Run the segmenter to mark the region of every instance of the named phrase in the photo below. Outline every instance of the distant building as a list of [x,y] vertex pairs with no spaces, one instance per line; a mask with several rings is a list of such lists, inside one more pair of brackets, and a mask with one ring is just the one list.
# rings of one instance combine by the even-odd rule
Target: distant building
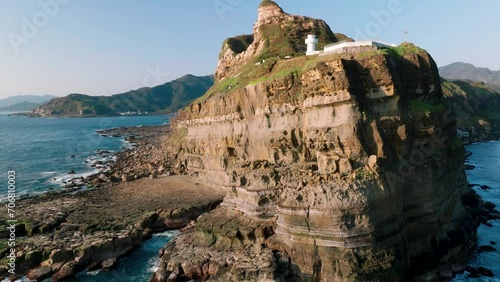
[[[363,51],[367,51],[370,49],[375,49],[397,47],[393,44],[391,45],[380,42],[374,41],[364,41],[346,42],[348,41],[339,42],[325,46],[323,51],[317,51],[316,48],[318,41],[317,37],[313,34],[309,34],[305,42],[307,45],[307,49],[306,54],[307,56],[325,53],[351,53]],[[362,48],[366,46],[368,48]]]

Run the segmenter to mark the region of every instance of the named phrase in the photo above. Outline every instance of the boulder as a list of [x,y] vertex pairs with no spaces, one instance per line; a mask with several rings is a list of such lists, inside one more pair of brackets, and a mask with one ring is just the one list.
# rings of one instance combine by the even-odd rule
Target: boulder
[[132,181],[136,179],[134,176],[130,175],[122,175],[122,179],[121,177],[122,182],[128,182]]
[[493,277],[494,275],[494,274],[491,270],[484,267],[478,267],[477,270],[479,274],[479,275],[489,277]]
[[485,252],[492,252],[497,250],[497,249],[493,247],[488,245],[483,245],[485,246],[481,246],[478,248],[478,252],[480,253]]
[[318,167],[318,172],[322,174],[329,174],[336,173],[338,168],[337,169],[337,165],[336,161],[338,160],[338,156],[336,155],[327,154],[319,152],[317,153]]
[[52,269],[49,267],[44,266],[40,266],[40,267],[33,269],[32,269],[28,272],[26,276],[28,279],[38,281],[42,281],[48,278],[52,275]]
[[108,271],[114,268],[117,264],[117,259],[115,258],[109,258],[111,259],[107,259],[103,261],[102,260],[101,266],[103,270]]
[[341,158],[339,162],[339,172],[342,174],[347,174],[351,172],[352,172],[353,169],[351,164],[350,160],[346,158]]
[[54,249],[56,250],[52,250],[50,255],[50,259],[52,262],[53,263],[66,262],[74,259],[73,252],[73,250],[61,249]]
[[76,268],[76,262],[72,261],[65,263],[51,278],[53,282],[55,282],[63,280],[74,276],[76,273],[75,274]]
[[369,168],[373,170],[375,169],[377,165],[378,157],[374,155],[371,155],[368,160],[368,164]]

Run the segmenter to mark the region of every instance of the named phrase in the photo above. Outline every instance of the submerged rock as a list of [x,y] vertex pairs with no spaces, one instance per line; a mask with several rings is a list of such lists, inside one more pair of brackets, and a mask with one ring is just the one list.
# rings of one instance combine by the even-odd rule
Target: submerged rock
[[478,251],[479,253],[484,252],[492,252],[497,250],[497,249],[493,247],[488,245],[483,245],[485,246],[480,246],[478,249]]

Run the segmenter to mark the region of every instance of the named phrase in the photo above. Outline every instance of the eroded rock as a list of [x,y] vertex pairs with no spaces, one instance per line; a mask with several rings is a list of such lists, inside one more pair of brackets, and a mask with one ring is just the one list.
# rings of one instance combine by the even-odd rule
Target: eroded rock
[[[403,44],[399,48],[407,50],[404,55],[376,50],[308,57],[300,56],[284,60],[280,56],[280,51],[271,49],[276,42],[304,42],[299,31],[313,32],[314,20],[286,14],[273,2],[266,0],[259,10],[258,20],[254,27],[253,42],[239,54],[224,44],[216,74],[217,80],[212,93],[181,111],[172,125],[173,138],[165,143],[176,160],[172,167],[197,175],[204,181],[225,187],[228,191],[223,203],[227,214],[242,213],[234,218],[238,224],[226,224],[219,211],[202,216],[195,225],[195,231],[181,236],[171,242],[164,250],[159,275],[165,279],[174,272],[177,280],[190,279],[221,281],[264,281],[270,277],[284,277],[307,281],[323,281],[400,280],[407,275],[432,277],[449,276],[451,271],[440,264],[462,263],[468,257],[478,222],[483,204],[468,186],[464,169],[464,148],[456,134],[454,119],[445,114],[439,75],[435,62],[428,53],[411,44]],[[248,262],[255,258],[249,245],[262,244],[259,257],[267,259],[265,263]],[[263,219],[269,222],[269,229],[257,231],[252,224]],[[204,265],[215,262],[221,267],[219,271],[210,273]],[[267,34],[276,27],[290,28],[291,32]],[[189,271],[187,276],[174,270],[180,267]],[[323,35],[331,32],[317,22]],[[263,54],[270,58],[256,65]],[[252,238],[259,232],[273,235]],[[290,261],[278,268],[279,261]],[[240,82],[227,85],[229,79]]]

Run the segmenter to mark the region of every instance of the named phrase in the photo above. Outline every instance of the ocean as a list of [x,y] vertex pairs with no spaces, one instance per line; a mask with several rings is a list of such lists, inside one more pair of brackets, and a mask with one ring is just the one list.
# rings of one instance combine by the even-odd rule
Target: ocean
[[[91,162],[104,157],[98,152],[107,151],[114,152],[130,146],[120,138],[102,137],[95,130],[126,126],[159,125],[168,121],[168,117],[162,116],[112,117],[101,118],[63,119],[36,119],[10,116],[0,112],[0,182],[6,184],[7,172],[15,169],[18,194],[39,194],[51,189],[62,189],[65,181],[79,175],[83,176],[96,172],[95,168],[89,166]],[[172,238],[176,236],[177,232],[165,232],[154,236],[129,256],[121,259],[116,269],[109,272],[102,271],[87,273],[81,273],[70,281],[85,282],[107,281],[112,282],[148,282],[158,263],[157,252]],[[469,163],[475,165],[475,169],[467,172],[470,183],[488,185],[492,189],[484,190],[478,187],[473,187],[483,199],[495,203],[500,210],[500,141],[474,144],[466,147],[474,154],[469,158]],[[466,274],[456,277],[453,281],[500,281],[500,251],[478,253],[470,260],[470,265],[476,267],[482,266],[492,270],[497,278],[470,279]],[[493,228],[481,225],[478,231],[478,246],[489,245],[492,240],[497,243],[496,248],[500,250],[500,221],[491,221]],[[5,187],[0,185],[0,199],[6,195]],[[73,170],[77,175],[67,174]]]
[[[474,188],[484,201],[488,201],[494,203],[499,211],[500,209],[500,141],[493,141],[489,142],[477,143],[465,147],[474,154],[468,159],[468,163],[474,165],[475,169],[467,171],[467,175],[469,183],[489,186],[492,189],[484,190],[476,186]],[[484,277],[475,279],[467,278],[467,274],[456,277],[453,281],[457,282],[462,281],[500,281],[500,220],[490,221],[492,227],[481,225],[478,230],[478,246],[490,245],[493,240],[497,245],[492,245],[498,251],[490,252],[476,253],[471,259],[469,264],[474,267],[485,267],[493,271],[495,278],[490,278]]]
[[152,238],[144,242],[141,246],[130,255],[119,260],[117,267],[111,271],[82,272],[70,281],[79,282],[100,282],[104,281],[109,282],[149,282],[154,272],[158,269],[159,264],[158,251],[170,240],[177,235],[177,231],[168,231],[163,233],[154,234]]
[[[89,165],[94,161],[105,161],[111,156],[98,153],[104,151],[115,152],[130,145],[119,138],[101,137],[95,130],[125,126],[160,125],[169,120],[167,116],[138,116],[116,117],[90,118],[31,118],[10,116],[6,113],[0,113],[0,179],[1,183],[6,183],[7,171],[16,171],[17,191],[18,195],[25,194],[36,195],[51,189],[60,189],[64,186],[64,182],[72,178],[89,175],[99,170]],[[0,193],[0,199],[5,198],[6,192],[4,188]],[[72,170],[76,174],[69,174]]]
[[[110,156],[99,153],[103,151],[115,152],[131,146],[122,139],[101,136],[95,132],[102,129],[129,126],[160,125],[170,120],[168,116],[139,116],[88,118],[31,118],[10,116],[5,112],[0,112],[0,183],[7,183],[7,172],[14,170],[16,174],[16,191],[18,195],[26,194],[35,195],[40,194],[49,190],[63,189],[65,181],[75,177],[84,176],[94,173],[98,170],[90,166],[93,161],[99,160],[104,161]],[[157,255],[159,250],[172,238],[177,234],[174,230],[155,235],[129,256],[120,260],[117,268],[109,272],[100,271],[89,273],[82,273],[70,281],[87,282],[95,282],[102,281],[115,282],[149,281],[158,263]],[[5,198],[7,189],[2,184],[0,194],[0,199]],[[68,174],[72,170],[77,174]]]

